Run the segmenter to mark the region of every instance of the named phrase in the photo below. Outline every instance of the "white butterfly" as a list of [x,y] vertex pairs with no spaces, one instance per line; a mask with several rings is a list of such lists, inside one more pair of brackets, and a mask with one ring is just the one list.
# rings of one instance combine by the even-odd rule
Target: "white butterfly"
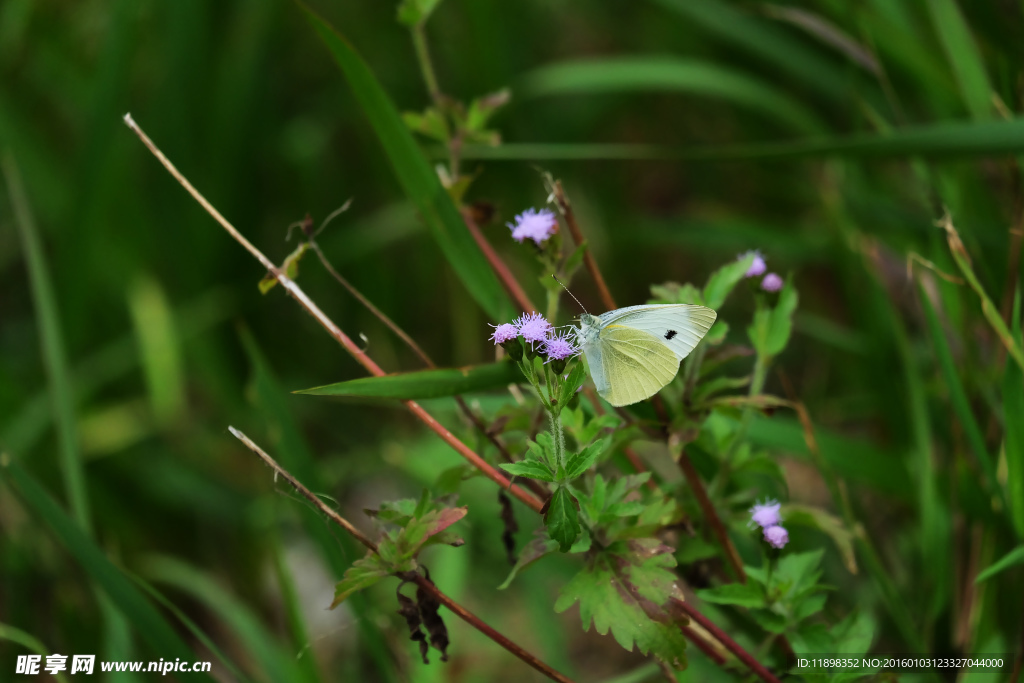
[[666,305],[640,305],[617,309],[598,316],[583,313],[578,336],[598,393],[613,406],[624,406],[641,401],[655,394],[676,376],[680,361],[693,350],[715,322],[717,315],[714,310],[700,305],[670,304]]

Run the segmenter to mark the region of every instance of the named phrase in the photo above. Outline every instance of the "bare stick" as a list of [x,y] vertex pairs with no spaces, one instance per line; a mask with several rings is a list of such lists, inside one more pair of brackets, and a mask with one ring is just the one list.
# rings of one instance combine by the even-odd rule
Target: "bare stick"
[[710,524],[714,533],[723,549],[734,572],[741,583],[746,583],[746,575],[738,553],[728,534],[709,497],[701,479],[685,451],[685,447],[680,445],[678,437],[673,435],[670,440],[670,450],[680,449],[678,463],[696,497],[704,515]]
[[486,239],[473,219],[468,210],[464,209],[461,212],[464,222],[504,287],[524,313],[530,313],[538,310],[532,302],[508,267]]
[[[278,269],[273,262],[251,243],[208,202],[175,167],[134,121],[129,113],[124,118],[126,123],[167,170],[220,225],[267,269],[290,295],[297,300],[304,309],[372,375],[381,377],[386,373],[327,316],[303,291],[297,284]],[[458,439],[418,404],[411,400],[402,401],[414,415],[422,421],[463,457],[476,467],[486,476],[504,488],[538,513],[544,504],[540,499],[526,490],[512,484],[504,474],[494,468]]]
[[672,598],[673,602],[692,619],[704,628],[727,649],[735,655],[759,677],[767,683],[780,683],[776,677],[723,631],[695,608],[683,600]]
[[[571,679],[555,670],[521,647],[491,627],[438,589],[436,585],[419,574],[411,576],[400,576],[415,582],[419,587],[428,592],[455,614],[492,640],[535,669],[553,680],[562,683],[574,683]],[[239,430],[229,426],[229,431],[291,485],[298,492],[307,499],[322,513],[340,526],[371,551],[377,554],[377,546],[350,523],[325,503],[280,465],[268,454]]]
[[[570,202],[563,189],[560,180],[553,180],[549,188],[560,213],[564,219],[575,244],[578,247],[584,243],[584,236],[578,224]],[[615,310],[617,306],[605,282],[589,247],[584,250],[584,263],[594,282],[604,305],[609,310]]]

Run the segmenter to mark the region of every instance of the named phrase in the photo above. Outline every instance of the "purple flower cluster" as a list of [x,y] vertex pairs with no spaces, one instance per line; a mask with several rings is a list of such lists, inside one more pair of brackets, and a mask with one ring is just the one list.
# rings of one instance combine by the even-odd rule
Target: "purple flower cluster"
[[539,246],[557,231],[557,221],[553,212],[546,209],[537,210],[530,208],[515,217],[515,222],[506,224],[511,230],[511,238],[521,243],[526,239],[531,239]]
[[553,360],[564,361],[579,354],[581,350],[578,343],[575,328],[557,329],[539,313],[534,312],[522,315],[511,323],[506,323],[496,326],[494,332],[490,338],[496,345],[504,345],[521,337],[531,348],[537,350],[548,358],[548,362]]
[[767,269],[765,258],[760,251],[754,250],[739,255],[738,260],[742,260],[747,258],[753,256],[752,264],[744,274],[745,278],[752,278],[764,275],[760,285],[761,289],[768,292],[777,292],[782,289],[784,282],[778,274],[774,273],[765,273]]
[[777,500],[767,500],[763,503],[757,503],[750,509],[751,517],[751,523],[762,528],[764,540],[776,548],[782,548],[787,544],[789,539],[787,530],[781,526],[780,505]]

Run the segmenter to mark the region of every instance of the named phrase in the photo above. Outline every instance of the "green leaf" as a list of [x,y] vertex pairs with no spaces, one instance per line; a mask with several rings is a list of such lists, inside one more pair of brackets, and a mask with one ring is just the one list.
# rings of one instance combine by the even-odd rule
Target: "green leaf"
[[[348,80],[353,92],[377,135],[405,193],[416,206],[446,258],[470,294],[493,320],[511,319],[512,309],[507,296],[434,171],[420,150],[392,102],[372,72],[350,43],[308,8],[303,7],[309,21],[329,49]],[[413,5],[423,19],[436,4],[436,0],[413,0]]]
[[570,455],[567,461],[566,468],[566,478],[570,481],[579,477],[587,471],[604,451],[610,441],[610,438],[603,438],[579,451],[581,452]]
[[821,593],[817,593],[806,597],[797,603],[794,609],[794,613],[793,618],[795,622],[799,622],[821,611],[825,604],[827,596]]
[[711,408],[728,406],[736,408],[743,407],[748,407],[763,411],[770,410],[781,407],[788,407],[793,404],[789,401],[780,397],[767,394],[760,394],[752,396],[738,395],[733,395],[715,398],[709,400],[704,403],[704,406]]
[[345,573],[341,581],[336,584],[334,599],[330,606],[330,610],[337,607],[350,596],[375,584],[391,573],[376,553],[370,551],[365,557],[355,561]]
[[835,652],[840,653],[862,654],[870,651],[875,628],[874,622],[869,613],[855,610],[833,627],[833,634],[836,639]]
[[819,118],[799,102],[771,85],[744,73],[706,61],[654,56],[626,56],[557,63],[548,65],[527,73],[517,91],[523,99],[557,95],[646,92],[651,91],[689,93],[720,99],[766,114],[786,126],[804,132],[820,132],[824,128]]
[[186,408],[185,375],[181,349],[174,317],[164,292],[157,281],[147,276],[140,276],[132,284],[128,292],[128,302],[140,355],[153,415],[159,424],[169,426],[182,416]]
[[[1006,491],[1013,526],[1017,533],[1018,538],[1024,538],[1024,374],[1018,366],[1008,363],[1004,367],[1002,392],[1005,430],[1004,450],[1007,470]],[[1015,299],[1012,319],[1014,323],[1012,334],[1015,340],[1021,340],[1020,292],[1018,291]]]
[[751,380],[750,376],[735,378],[722,376],[710,379],[698,384],[692,396],[692,402],[698,405],[704,402],[713,395],[720,392],[735,389],[739,389],[748,386]]
[[767,632],[777,634],[785,632],[788,626],[788,621],[785,616],[769,609],[757,609],[750,612],[750,616]]
[[798,302],[798,296],[792,281],[789,277],[780,293],[776,306],[771,309],[768,332],[764,344],[764,352],[772,357],[779,354],[787,345],[792,329],[792,317]]
[[[297,279],[299,272],[299,265],[302,257],[310,247],[309,242],[304,241],[299,244],[295,250],[286,257],[280,269],[287,277],[293,280]],[[258,283],[258,288],[261,293],[265,295],[270,291],[278,284],[278,280],[273,274],[268,272]]]
[[435,107],[427,108],[423,113],[411,112],[403,112],[402,117],[405,125],[412,131],[432,139],[443,142],[447,141],[448,137],[447,125],[443,116]]
[[668,282],[661,285],[651,285],[652,298],[648,303],[705,305],[701,291],[693,285],[689,283],[683,285],[673,282]]
[[751,266],[755,257],[753,252],[741,258],[730,262],[713,272],[703,290],[703,299],[707,307],[717,310],[726,300],[728,296],[737,284],[745,278],[745,273]]
[[569,373],[567,378],[562,382],[559,393],[557,410],[560,411],[576,395],[577,391],[586,379],[586,368],[584,364],[581,360],[577,359]]
[[817,507],[794,504],[787,504],[782,507],[781,514],[787,526],[791,524],[808,526],[819,530],[831,537],[837,548],[848,571],[853,574],[857,573],[856,555],[854,549],[854,534],[846,528],[842,520],[828,512]]
[[[44,658],[52,653],[36,638],[30,634],[22,630],[4,623],[0,623],[0,640],[4,640],[21,646],[27,649],[32,653],[40,655]],[[57,673],[53,675],[59,683],[68,683],[69,679],[62,673]]]
[[548,464],[553,470],[557,465],[555,456],[553,439],[550,432],[539,432],[536,437],[536,441],[527,441],[528,458],[534,460]]
[[401,400],[435,398],[502,387],[522,381],[522,376],[516,364],[504,361],[485,365],[425,370],[406,373],[396,373],[378,377],[366,377],[293,392],[298,394],[353,397],[397,399]]
[[955,0],[925,0],[934,26],[954,74],[966,107],[977,121],[991,119],[992,109],[992,88],[987,75],[981,53]]
[[515,564],[504,582],[498,586],[498,590],[505,590],[520,572],[541,558],[552,553],[559,548],[558,542],[546,535],[543,530],[538,529],[538,533],[522,548]]
[[788,596],[800,593],[806,588],[814,584],[816,571],[824,554],[823,548],[818,550],[800,553],[790,553],[785,555],[779,560],[776,570],[772,575],[772,587],[782,586]]
[[1021,545],[1011,551],[979,573],[975,580],[975,584],[979,584],[985,581],[999,573],[1013,566],[1024,564],[1024,545]]
[[797,655],[833,652],[834,641],[829,632],[828,627],[824,624],[815,622],[802,624],[790,637],[793,649]]
[[752,608],[761,608],[765,606],[766,598],[763,588],[757,583],[750,582],[745,584],[734,583],[697,591],[697,595],[703,600],[717,604],[736,605]]
[[503,463],[499,466],[507,472],[515,476],[531,478],[547,482],[554,482],[554,474],[551,469],[546,463],[536,460],[525,460],[514,463]]
[[559,550],[564,553],[569,551],[580,535],[581,529],[578,518],[577,502],[566,486],[560,486],[555,490],[548,504],[548,508],[544,516],[544,520],[549,536],[559,544]]
[[408,561],[415,557],[423,547],[437,543],[451,543],[456,540],[461,546],[461,540],[442,533],[449,527],[464,517],[467,512],[466,506],[457,508],[446,508],[433,510],[420,517],[411,520],[394,538],[394,543],[397,554],[395,571],[401,571],[407,569]]
[[[194,660],[196,655],[138,589],[131,580],[112,564],[98,547],[21,466],[7,455],[0,453],[0,475],[10,483],[26,507],[50,528],[60,543],[68,550],[82,568],[104,591],[114,604],[133,626],[136,633],[164,658],[175,657],[185,660]],[[201,675],[202,680],[211,680],[207,675]]]
[[616,543],[591,558],[590,563],[563,587],[555,604],[555,612],[563,612],[578,601],[584,629],[589,631],[592,621],[597,632],[603,635],[611,630],[615,639],[624,649],[632,651],[634,643],[643,655],[649,652],[678,670],[686,666],[686,642],[679,628],[679,616],[670,600],[681,599],[677,586],[677,577],[670,569],[676,565],[670,550],[652,538],[628,543]]

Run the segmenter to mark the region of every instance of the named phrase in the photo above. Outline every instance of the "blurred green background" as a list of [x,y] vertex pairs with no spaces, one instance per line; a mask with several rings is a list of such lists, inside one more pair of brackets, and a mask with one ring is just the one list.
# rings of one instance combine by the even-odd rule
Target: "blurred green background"
[[[255,284],[265,273],[161,168],[120,120],[128,111],[205,196],[267,255],[280,262],[292,249],[285,228],[308,212],[318,221],[351,197],[352,207],[326,229],[319,242],[338,270],[411,334],[442,365],[467,365],[492,359],[487,315],[473,302],[406,200],[369,122],[328,52],[296,5],[279,1],[1,0],[0,5],[0,141],[8,181],[0,197],[0,446],[69,510],[62,462],[81,460],[93,536],[105,555],[174,602],[251,680],[529,680],[540,677],[450,616],[452,662],[422,666],[397,614],[390,581],[330,613],[333,584],[359,552],[280,487],[225,428],[233,424],[261,443],[369,531],[362,508],[417,494],[460,458],[397,407],[335,402],[289,392],[363,375],[360,369],[279,287],[263,297]],[[768,3],[670,0],[610,3],[444,1],[426,29],[444,92],[464,100],[510,86],[512,101],[492,121],[507,144],[478,156],[502,157],[531,142],[525,158],[465,160],[480,173],[465,199],[496,210],[483,230],[536,301],[544,301],[530,251],[509,241],[506,220],[547,198],[535,164],[561,177],[619,305],[644,302],[654,283],[698,281],[743,250],[762,249],[773,271],[794,274],[801,296],[794,340],[778,364],[820,428],[821,448],[848,485],[860,519],[935,651],[1020,651],[1020,569],[1003,574],[1002,594],[974,586],[973,575],[1012,548],[1014,535],[977,491],[980,472],[932,332],[940,329],[966,402],[1006,480],[1004,355],[971,290],[928,275],[923,281],[941,322],[929,329],[917,285],[905,272],[909,252],[956,273],[937,219],[948,206],[989,297],[1006,312],[1019,281],[1022,128],[1012,119],[1021,108],[1022,3],[942,0]],[[0,677],[6,680],[28,634],[47,652],[160,659],[139,622],[118,615],[97,596],[95,578],[50,530],[52,522],[3,485],[0,489],[0,622],[23,632],[0,631]],[[476,478],[464,488],[466,547],[432,550],[426,561],[440,587],[557,668],[591,682],[651,668],[549,606],[575,565],[552,559],[502,592],[493,590],[507,575],[494,485]],[[408,32],[396,22],[394,2],[319,2],[314,7],[355,45],[400,110],[422,110],[428,103]],[[419,368],[418,359],[308,258],[298,278],[304,289],[389,372]],[[780,414],[754,424],[752,439],[779,456],[793,502],[828,504],[795,418]],[[832,556],[828,579],[838,587],[836,614],[858,604],[877,618],[876,645],[888,652],[905,644],[864,574],[852,575]],[[592,313],[601,307],[589,278],[581,274],[572,289]],[[689,680],[730,677],[695,654]],[[944,512],[930,520],[918,497],[927,480]],[[470,434],[448,401],[429,404],[448,425]],[[519,507],[522,544],[538,520]],[[752,303],[739,301],[725,317],[747,321]],[[625,151],[615,160],[600,143],[645,144]],[[588,158],[568,159],[557,143],[575,143]],[[941,540],[922,549],[922,526],[938,530]],[[786,394],[774,372],[767,388]]]

